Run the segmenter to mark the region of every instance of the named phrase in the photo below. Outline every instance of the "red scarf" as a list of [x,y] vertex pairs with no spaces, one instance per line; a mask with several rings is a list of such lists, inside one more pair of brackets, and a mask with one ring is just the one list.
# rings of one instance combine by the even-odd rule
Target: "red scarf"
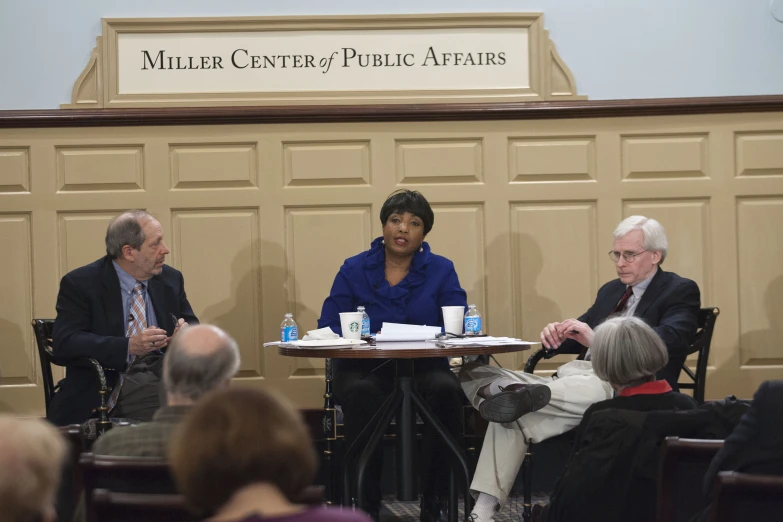
[[672,388],[666,380],[658,380],[649,382],[633,387],[625,388],[619,392],[619,396],[626,397],[637,395],[649,395],[666,393],[672,391]]

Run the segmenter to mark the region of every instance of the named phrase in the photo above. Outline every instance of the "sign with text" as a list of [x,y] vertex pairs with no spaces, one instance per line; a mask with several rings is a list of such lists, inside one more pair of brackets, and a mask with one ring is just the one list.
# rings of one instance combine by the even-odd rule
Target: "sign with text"
[[118,35],[118,93],[123,94],[199,93],[240,92],[401,91],[496,89],[522,89],[530,87],[528,28],[467,28],[457,29],[352,31],[282,31],[229,33],[123,34]]
[[578,98],[570,72],[557,55],[544,27],[541,13],[472,14],[232,18],[143,19],[103,19],[103,33],[87,67],[76,82],[71,103],[62,107],[127,107],[243,105],[407,103],[529,101]]

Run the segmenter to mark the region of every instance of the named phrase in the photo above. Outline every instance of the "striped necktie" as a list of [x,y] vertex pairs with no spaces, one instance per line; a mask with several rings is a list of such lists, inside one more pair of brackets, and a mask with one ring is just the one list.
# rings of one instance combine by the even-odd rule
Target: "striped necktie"
[[627,286],[626,290],[622,297],[612,312],[613,314],[623,312],[625,309],[627,303],[633,292],[631,286]]
[[[131,303],[128,320],[127,337],[131,337],[140,333],[147,328],[145,305],[144,298],[142,293],[143,287],[142,283],[137,282],[133,290]],[[120,390],[124,381],[125,374],[123,371],[119,376],[108,402],[109,412],[115,407],[119,396]],[[130,354],[127,366],[129,369],[136,357]]]

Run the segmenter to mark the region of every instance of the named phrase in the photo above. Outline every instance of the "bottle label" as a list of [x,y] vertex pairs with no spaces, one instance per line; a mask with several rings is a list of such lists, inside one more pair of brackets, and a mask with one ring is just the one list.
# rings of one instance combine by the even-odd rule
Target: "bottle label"
[[361,336],[365,337],[370,335],[370,322],[369,318],[364,318],[362,321]]
[[466,316],[465,319],[465,335],[477,335],[481,333],[482,327],[482,321],[481,317]]
[[281,342],[289,342],[298,340],[298,330],[297,326],[284,326],[286,327],[281,327],[280,331],[281,337]]

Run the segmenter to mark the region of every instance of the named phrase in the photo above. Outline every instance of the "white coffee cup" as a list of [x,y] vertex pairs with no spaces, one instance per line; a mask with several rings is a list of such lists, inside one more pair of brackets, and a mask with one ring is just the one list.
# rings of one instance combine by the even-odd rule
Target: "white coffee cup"
[[345,339],[355,339],[357,340],[361,338],[361,334],[363,314],[360,312],[345,312],[339,314],[341,323],[342,333],[342,337]]
[[459,335],[463,333],[463,323],[465,310],[463,306],[442,306],[442,312],[444,320],[444,328],[446,333],[457,334]]

